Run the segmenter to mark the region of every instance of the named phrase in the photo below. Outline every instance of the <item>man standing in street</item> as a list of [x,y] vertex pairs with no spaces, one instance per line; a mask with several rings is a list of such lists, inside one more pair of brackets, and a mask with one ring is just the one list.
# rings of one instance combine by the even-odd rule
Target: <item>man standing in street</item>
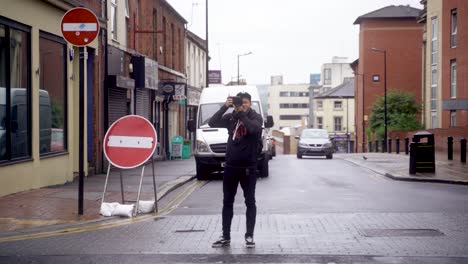
[[[223,233],[221,238],[217,241],[213,243],[213,247],[222,247],[230,245],[230,232],[233,215],[233,205],[239,182],[243,190],[247,209],[246,214],[246,228],[245,239],[246,247],[251,248],[255,247],[253,236],[256,218],[256,210],[255,191],[257,176],[257,158],[262,148],[261,144],[262,124],[263,120],[260,114],[256,113],[251,107],[251,96],[247,93],[240,93],[235,97],[229,97],[226,102],[221,108],[210,120],[209,125],[212,127],[218,127],[227,128],[229,135],[227,146],[223,183],[223,191],[224,197],[223,202],[222,219]],[[234,107],[234,113],[224,114],[230,107]]]

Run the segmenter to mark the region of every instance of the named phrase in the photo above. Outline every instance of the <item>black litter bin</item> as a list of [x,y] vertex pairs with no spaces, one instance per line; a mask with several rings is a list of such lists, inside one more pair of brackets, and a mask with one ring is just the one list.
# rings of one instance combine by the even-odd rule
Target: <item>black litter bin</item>
[[410,163],[409,174],[415,174],[418,172],[426,172],[435,173],[435,140],[433,134],[425,131],[422,132],[419,132],[413,135],[412,139],[412,143],[410,143]]

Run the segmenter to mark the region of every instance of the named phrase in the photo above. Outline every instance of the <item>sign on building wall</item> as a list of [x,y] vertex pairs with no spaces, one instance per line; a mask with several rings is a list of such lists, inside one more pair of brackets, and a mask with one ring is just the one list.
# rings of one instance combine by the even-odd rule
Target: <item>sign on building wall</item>
[[210,70],[208,74],[209,85],[210,84],[220,84],[222,83],[222,79],[221,70]]
[[187,104],[190,106],[198,106],[199,104],[201,93],[201,89],[199,89],[188,87],[187,92]]

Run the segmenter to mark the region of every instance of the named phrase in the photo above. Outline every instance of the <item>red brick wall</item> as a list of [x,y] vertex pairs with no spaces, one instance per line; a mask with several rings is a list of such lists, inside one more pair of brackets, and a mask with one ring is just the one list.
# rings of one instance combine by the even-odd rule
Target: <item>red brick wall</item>
[[[457,66],[457,99],[468,99],[468,1],[464,0],[444,0],[443,5],[442,38],[441,42],[442,46],[442,96],[443,100],[450,100],[451,76],[451,60],[456,58]],[[458,17],[457,48],[451,48],[451,10],[457,9],[458,13]],[[457,110],[457,127],[468,127],[468,110]],[[450,110],[444,110],[442,114],[442,127],[447,129],[450,125]]]
[[[372,106],[375,102],[377,98],[384,95],[384,83],[385,79],[384,68],[384,54],[380,52],[371,51],[371,48],[377,48],[387,50],[387,92],[393,90],[402,90],[410,92],[415,95],[417,102],[421,103],[422,85],[422,47],[423,25],[418,23],[414,20],[403,19],[399,20],[381,19],[383,20],[362,20],[360,32],[359,64],[357,73],[364,74],[364,84],[361,76],[357,76],[355,90],[356,98],[356,132],[358,141],[356,145],[359,152],[362,151],[362,137],[363,107],[364,109],[364,115],[370,115]],[[380,82],[374,82],[372,76],[376,74],[380,76]],[[364,86],[364,100],[362,99],[363,95],[363,84]]]
[[[162,0],[129,0],[130,14],[130,22],[128,28],[128,45],[130,49],[135,49],[134,44],[134,24],[133,20],[135,15],[137,30],[146,30],[153,31],[166,29],[165,32],[155,34],[149,33],[139,33],[135,34],[136,44],[136,51],[158,61],[159,64],[170,68],[179,72],[185,73],[184,64],[184,56],[185,22]],[[160,70],[159,73],[159,79],[176,79],[173,75]],[[156,11],[156,26],[153,21],[153,12]],[[174,36],[172,36],[171,25],[173,25],[174,31]],[[166,25],[163,24],[163,18],[165,18]],[[163,42],[166,38],[166,43]],[[159,48],[162,47],[162,52]]]

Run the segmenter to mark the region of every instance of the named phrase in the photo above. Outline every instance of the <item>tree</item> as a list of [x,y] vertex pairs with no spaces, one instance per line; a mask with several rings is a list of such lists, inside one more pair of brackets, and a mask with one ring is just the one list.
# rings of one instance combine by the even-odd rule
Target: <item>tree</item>
[[[416,102],[414,95],[403,91],[392,91],[387,94],[387,117],[388,131],[394,130],[398,131],[415,130],[423,128],[418,120],[418,114],[420,110],[420,106]],[[384,97],[379,97],[376,102],[372,107],[372,112],[369,119],[369,131],[379,139],[384,138]]]

